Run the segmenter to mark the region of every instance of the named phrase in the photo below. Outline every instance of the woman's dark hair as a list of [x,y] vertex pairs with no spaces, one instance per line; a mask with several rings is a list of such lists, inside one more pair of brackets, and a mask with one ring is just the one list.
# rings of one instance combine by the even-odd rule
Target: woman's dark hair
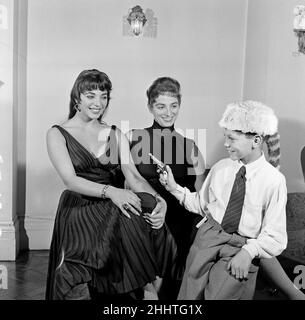
[[[76,111],[76,104],[80,101],[80,97],[81,93],[88,91],[95,90],[107,91],[107,96],[108,100],[106,108],[107,108],[109,103],[110,97],[110,93],[112,89],[112,84],[110,80],[106,74],[96,69],[92,69],[90,70],[85,70],[80,73],[76,79],[70,94],[69,116],[68,119],[71,119],[75,115]],[[99,119],[100,120],[101,116]]]
[[156,79],[153,83],[148,89],[146,93],[148,100],[148,105],[152,106],[152,105],[158,97],[160,95],[168,95],[176,97],[180,105],[181,101],[180,85],[178,81],[169,77],[161,77]]

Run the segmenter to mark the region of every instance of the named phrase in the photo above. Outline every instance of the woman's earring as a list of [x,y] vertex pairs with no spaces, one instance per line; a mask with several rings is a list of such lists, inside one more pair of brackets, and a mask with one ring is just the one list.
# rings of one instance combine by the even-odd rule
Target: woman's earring
[[78,104],[77,102],[74,106],[74,107],[76,111],[80,111],[80,109],[78,105]]

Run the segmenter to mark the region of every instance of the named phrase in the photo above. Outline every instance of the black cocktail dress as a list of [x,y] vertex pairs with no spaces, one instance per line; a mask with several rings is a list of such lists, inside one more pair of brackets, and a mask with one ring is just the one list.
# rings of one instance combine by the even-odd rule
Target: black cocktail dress
[[[151,228],[142,217],[131,214],[131,219],[127,218],[111,200],[86,196],[66,189],[61,195],[56,215],[50,251],[46,296],[47,299],[63,299],[75,287],[80,284],[86,284],[96,292],[108,295],[122,294],[130,292],[154,280],[157,275],[162,276],[175,257],[175,244],[166,227],[156,230]],[[115,127],[113,126],[108,139],[107,151],[101,157],[97,158],[78,142],[70,133],[60,126],[54,126],[62,133],[66,140],[67,148],[77,176],[84,178],[97,183],[106,184],[122,188],[124,181],[118,158],[118,149],[116,141]],[[155,205],[153,197],[146,193],[138,193],[142,201],[142,211],[151,212]]]
[[194,169],[196,164],[192,159],[192,152],[196,156],[199,151],[194,141],[184,137],[175,130],[174,126],[170,127],[162,127],[155,120],[152,126],[144,129],[136,129],[132,130],[132,139],[130,145],[131,153],[137,168],[140,173],[161,196],[166,200],[167,204],[166,223],[176,242],[178,255],[176,264],[172,274],[177,280],[181,280],[183,275],[185,265],[185,261],[197,230],[196,225],[202,218],[200,215],[189,212],[179,203],[177,199],[164,188],[159,181],[159,175],[157,171],[157,165],[153,163],[148,154],[149,152],[153,154],[164,163],[170,166],[176,181],[180,186],[186,186],[190,191],[195,191],[194,187],[196,176]]

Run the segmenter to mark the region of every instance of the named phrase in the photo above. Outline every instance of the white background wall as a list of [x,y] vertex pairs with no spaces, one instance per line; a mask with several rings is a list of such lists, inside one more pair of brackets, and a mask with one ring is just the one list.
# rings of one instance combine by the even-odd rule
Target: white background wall
[[305,55],[294,56],[293,52],[297,51],[297,39],[293,31],[293,9],[295,5],[304,4],[304,2],[295,0],[251,0],[249,4],[247,43],[244,89],[244,99],[254,98],[262,101],[274,108],[280,120],[281,148],[281,169],[286,177],[289,192],[300,191],[305,191],[304,181],[300,164],[300,153],[305,144],[305,92],[304,88],[305,80]]
[[224,155],[221,142],[222,134],[216,125],[226,104],[241,97],[247,1],[241,0],[192,0],[188,1],[150,0],[139,2],[143,9],[149,8],[153,10],[158,20],[158,33],[156,38],[138,37],[124,37],[122,31],[122,18],[136,3],[132,1],[106,0],[28,0],[28,8],[27,131],[26,228],[37,235],[36,229],[43,229],[45,234],[36,245],[36,238],[30,239],[30,246],[45,245],[50,233],[50,224],[54,218],[59,196],[64,187],[51,165],[46,150],[45,137],[47,129],[54,124],[60,123],[67,117],[70,90],[76,77],[82,69],[97,68],[109,74],[114,87],[106,121],[110,124],[120,125],[120,120],[130,120],[130,127],[145,127],[151,124],[152,118],[146,107],[146,90],[155,78],[162,76],[169,76],[179,79],[182,87],[182,106],[180,116],[176,126],[183,128],[207,128],[207,166],[212,164]]
[[[178,79],[182,86],[182,107],[176,126],[183,129],[190,128],[196,129],[203,128],[207,130],[206,161],[208,167],[225,155],[222,144],[222,134],[217,124],[227,103],[244,98],[262,101],[274,108],[280,119],[280,129],[282,140],[282,170],[286,176],[289,192],[305,190],[299,161],[301,148],[304,144],[305,122],[304,112],[305,94],[303,89],[305,56],[292,56],[297,47],[297,40],[292,31],[293,7],[300,2],[289,0],[191,0],[187,1],[155,0],[128,1],[110,0],[28,0],[27,75],[26,157],[26,227],[30,240],[30,248],[48,248],[54,218],[59,196],[64,187],[51,165],[46,151],[45,136],[49,127],[66,119],[68,112],[69,94],[75,78],[83,69],[96,68],[106,72],[111,78],[114,88],[106,121],[110,124],[120,125],[120,120],[130,120],[130,127],[143,127],[151,125],[152,119],[146,107],[146,89],[156,77],[167,75]],[[158,38],[128,37],[122,36],[122,17],[136,4],[153,10],[158,20]]]
[[13,29],[14,21],[13,17],[14,7],[10,1],[7,0],[0,2],[1,8],[0,47],[0,79],[3,84],[0,90],[0,153],[1,157],[0,168],[1,175],[0,184],[0,260],[8,257],[11,259],[15,257],[15,232],[14,228],[15,208],[14,194],[13,192],[14,168],[16,164],[13,154],[13,137],[11,133],[13,132],[13,106],[14,102],[13,77],[13,67],[14,55],[13,46],[14,38]]

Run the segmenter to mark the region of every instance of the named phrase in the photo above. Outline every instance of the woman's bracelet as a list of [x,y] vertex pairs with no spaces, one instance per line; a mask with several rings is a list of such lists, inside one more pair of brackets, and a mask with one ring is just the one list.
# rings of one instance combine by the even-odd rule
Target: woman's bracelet
[[160,194],[159,193],[155,193],[154,196],[157,201],[159,199],[157,198],[162,198]]
[[109,185],[104,185],[101,193],[101,197],[102,199],[106,199],[106,190],[111,186]]

